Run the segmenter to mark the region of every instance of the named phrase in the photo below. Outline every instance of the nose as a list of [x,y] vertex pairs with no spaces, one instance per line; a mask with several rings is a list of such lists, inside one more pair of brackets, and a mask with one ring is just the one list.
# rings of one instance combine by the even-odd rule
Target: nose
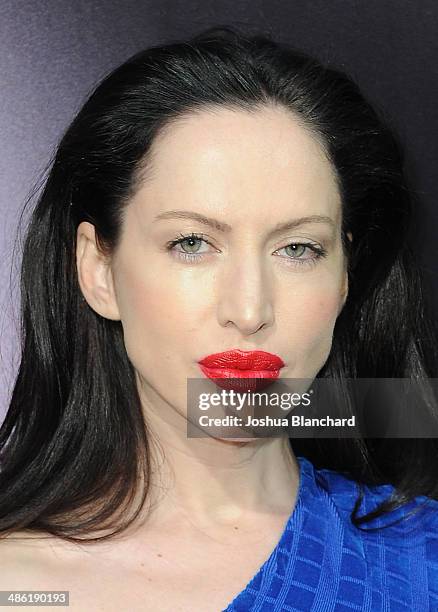
[[218,306],[218,320],[221,326],[235,325],[243,336],[252,335],[262,328],[272,326],[274,322],[274,310],[272,300],[272,281],[259,257],[253,254],[241,257],[239,263],[229,262],[220,279]]

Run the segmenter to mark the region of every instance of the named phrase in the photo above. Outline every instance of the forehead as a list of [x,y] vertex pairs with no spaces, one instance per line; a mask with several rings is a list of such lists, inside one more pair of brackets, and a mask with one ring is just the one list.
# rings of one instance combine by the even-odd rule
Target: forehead
[[313,205],[313,214],[332,212],[334,219],[339,203],[336,174],[317,136],[307,128],[289,111],[283,107],[261,107],[253,111],[220,107],[211,107],[185,115],[169,123],[154,140],[148,159],[144,183],[140,189],[140,195],[150,195],[151,214],[167,208],[175,208],[175,195],[178,199],[178,208],[199,206],[205,214],[218,210],[218,206],[249,206],[255,209],[275,206],[280,213],[289,206],[298,207],[297,212],[306,211]]

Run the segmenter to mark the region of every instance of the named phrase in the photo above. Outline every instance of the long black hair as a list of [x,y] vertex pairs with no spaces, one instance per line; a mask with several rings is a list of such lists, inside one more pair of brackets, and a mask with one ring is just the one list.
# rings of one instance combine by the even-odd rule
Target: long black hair
[[[95,225],[100,248],[110,254],[118,244],[123,210],[148,170],[148,154],[155,137],[183,114],[210,106],[232,107],[251,112],[269,105],[280,105],[291,111],[321,142],[336,172],[342,203],[342,240],[348,252],[349,295],[335,326],[331,353],[318,377],[391,377],[426,379],[437,375],[436,328],[427,311],[420,274],[407,239],[414,202],[406,181],[401,146],[388,125],[364,97],[355,82],[340,71],[260,32],[249,34],[224,26],[211,28],[187,40],[152,47],[136,54],[106,77],[91,94],[59,142],[26,232],[21,271],[22,357],[8,412],[0,430],[0,533],[4,535],[20,529],[43,531],[74,542],[107,538],[127,528],[138,515],[148,495],[150,464],[149,436],[135,382],[134,369],[127,356],[120,322],[102,318],[85,302],[78,283],[75,256],[77,226],[83,220]],[[366,517],[350,516],[356,526],[383,514],[420,494],[438,499],[437,444],[434,439],[301,439],[291,442],[295,454],[303,454],[320,467],[339,470],[361,484],[393,483],[397,488],[394,498]],[[104,536],[93,538],[82,537],[98,529],[107,530]],[[348,230],[355,236],[351,245],[346,236]],[[436,404],[430,410],[436,418]]]

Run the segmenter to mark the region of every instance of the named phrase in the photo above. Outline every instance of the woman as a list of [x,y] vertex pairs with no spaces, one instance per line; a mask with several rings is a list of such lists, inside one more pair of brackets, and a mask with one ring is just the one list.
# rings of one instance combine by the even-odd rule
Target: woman
[[[323,439],[187,437],[187,379],[209,377],[205,357],[228,352],[249,369],[254,350],[277,361],[279,378],[409,378],[426,382],[437,373],[433,323],[428,323],[418,274],[406,238],[412,210],[399,145],[350,78],[299,52],[261,36],[249,37],[227,27],[208,30],[188,41],[147,49],[127,61],[97,87],[62,138],[28,229],[22,267],[23,355],[9,410],[1,430],[2,468],[0,475],[1,589],[69,590],[72,610],[390,610],[438,609],[438,527],[437,446],[435,440]],[[436,399],[429,404],[431,420],[436,419]]]

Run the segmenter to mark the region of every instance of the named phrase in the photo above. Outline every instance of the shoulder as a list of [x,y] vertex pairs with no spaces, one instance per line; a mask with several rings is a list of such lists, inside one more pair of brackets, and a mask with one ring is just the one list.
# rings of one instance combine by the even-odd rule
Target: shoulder
[[[355,480],[344,473],[328,469],[318,469],[307,459],[301,468],[306,495],[302,497],[302,510],[294,525],[300,527],[312,546],[303,547],[302,556],[308,555],[313,564],[318,563],[323,571],[337,582],[345,600],[350,596],[357,598],[357,602],[371,609],[381,609],[383,599],[390,608],[392,601],[396,607],[401,600],[407,602],[407,608],[420,601],[424,609],[436,609],[428,606],[438,604],[438,501],[424,496],[419,496],[371,521],[357,525],[352,522],[351,515],[362,490],[363,494],[356,516],[360,517],[377,509],[385,500],[389,500],[397,489],[390,483],[375,486],[370,486]],[[325,557],[330,558],[330,564],[325,567]]]
[[42,568],[41,546],[35,547],[35,543],[25,535],[20,533],[16,533],[10,536],[0,538],[0,590],[19,590],[23,588],[23,584],[34,586],[34,581],[37,577],[38,569]]
[[18,531],[6,537],[0,537],[0,590],[22,590],[23,588],[39,590],[49,582],[56,582],[60,566],[60,558],[68,560],[64,553],[68,548],[68,544],[64,545],[58,539],[46,534],[24,532]]
[[[383,572],[389,571],[395,574],[402,574],[406,580],[416,576],[417,589],[426,580],[429,597],[436,597],[438,602],[438,500],[422,495],[417,496],[386,514],[362,525],[363,530],[356,527],[351,521],[350,516],[360,491],[360,483],[339,472],[327,469],[313,469],[314,480],[318,488],[329,500],[337,515],[341,517],[346,533],[345,545],[355,549],[374,566],[381,565]],[[374,510],[384,501],[397,492],[393,484],[386,484],[371,486],[362,483],[363,497],[357,515],[362,516]]]
[[[389,483],[374,486],[359,482],[345,474],[334,470],[323,468],[316,468],[311,465],[312,477],[316,486],[323,494],[327,496],[339,512],[344,516],[350,517],[356,502],[362,491],[362,499],[356,514],[362,516],[371,512],[385,501],[391,499],[397,492],[395,486]],[[390,533],[389,525],[395,522],[407,529],[421,531],[425,537],[429,539],[433,547],[438,544],[438,500],[423,495],[419,495],[401,505],[397,508],[368,523],[364,524],[364,527],[385,527],[381,533]]]
[[304,458],[304,470],[309,475],[311,483],[319,493],[330,499],[330,500],[341,513],[351,513],[362,489],[363,499],[361,506],[360,514],[371,511],[377,505],[391,496],[394,490],[394,486],[390,484],[385,484],[372,487],[355,480],[348,474],[326,468],[317,468],[308,459]]

